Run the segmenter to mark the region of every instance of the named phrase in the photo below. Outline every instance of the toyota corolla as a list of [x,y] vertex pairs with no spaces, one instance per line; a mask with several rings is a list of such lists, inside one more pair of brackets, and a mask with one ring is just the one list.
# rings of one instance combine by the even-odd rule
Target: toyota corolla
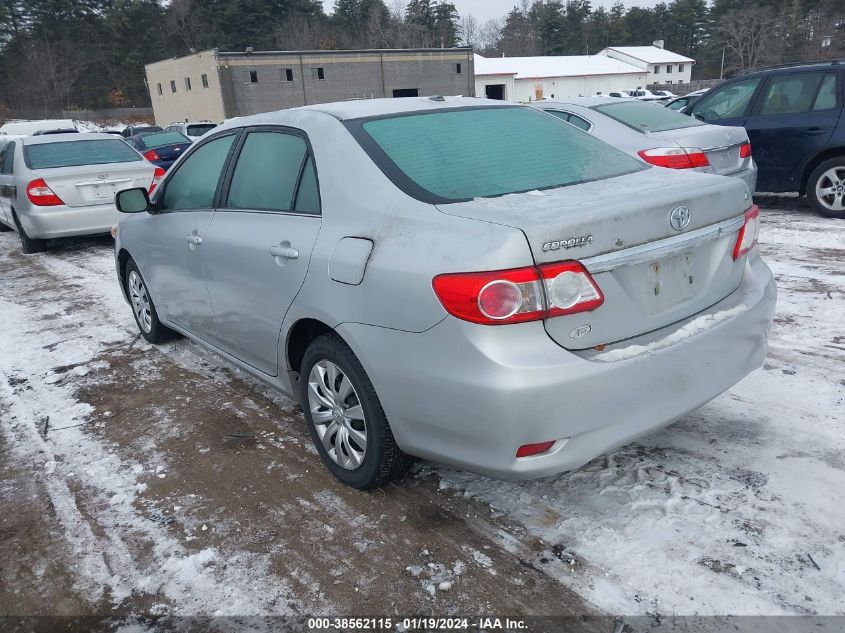
[[155,344],[182,333],[301,403],[312,438],[324,463],[342,482],[366,490],[400,476],[416,456],[500,478],[538,477],[575,469],[606,451],[670,424],[723,392],[762,364],[776,300],[774,278],[755,248],[760,215],[743,180],[700,173],[678,173],[652,167],[535,109],[475,99],[431,97],[324,104],[235,119],[204,136],[175,164],[150,199],[145,187],[119,192],[116,204],[126,215],[115,231],[118,278],[143,336]]

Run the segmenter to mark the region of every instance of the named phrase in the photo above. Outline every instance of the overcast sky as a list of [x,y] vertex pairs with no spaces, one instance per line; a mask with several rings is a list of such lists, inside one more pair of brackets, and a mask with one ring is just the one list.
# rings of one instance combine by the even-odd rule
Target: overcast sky
[[[452,0],[461,14],[471,13],[482,23],[491,18],[504,17],[521,0]],[[661,0],[623,0],[625,7],[635,6],[651,7]],[[601,6],[608,8],[614,4],[615,0],[593,0],[590,5],[594,8]],[[323,0],[326,12],[331,14],[334,4],[334,0]],[[386,0],[387,6],[392,8],[396,0]],[[403,0],[401,4],[408,4]]]

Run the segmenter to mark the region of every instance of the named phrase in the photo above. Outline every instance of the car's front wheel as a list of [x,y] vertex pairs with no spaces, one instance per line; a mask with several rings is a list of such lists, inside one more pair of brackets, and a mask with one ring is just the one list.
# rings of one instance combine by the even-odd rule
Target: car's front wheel
[[155,344],[163,343],[176,337],[176,333],[160,323],[154,302],[151,297],[143,277],[134,260],[130,259],[126,264],[125,273],[125,280],[127,293],[136,323],[143,337],[149,342]]
[[301,400],[311,436],[323,461],[335,476],[347,485],[364,490],[376,488],[405,474],[414,460],[397,446],[385,414],[371,382],[356,356],[339,336],[328,334],[315,339],[308,348],[303,359],[300,376]]
[[807,197],[812,206],[821,214],[830,217],[845,219],[845,156],[833,158],[823,162],[811,173],[807,186]]

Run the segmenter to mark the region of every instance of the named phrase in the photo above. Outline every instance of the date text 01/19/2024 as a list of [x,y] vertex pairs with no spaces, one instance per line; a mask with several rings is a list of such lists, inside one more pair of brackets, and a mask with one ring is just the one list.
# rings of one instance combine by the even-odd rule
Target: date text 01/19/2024
[[468,630],[472,627],[484,630],[510,630],[515,631],[526,630],[527,626],[525,622],[519,619],[491,617],[480,617],[475,619],[456,617],[445,618],[431,617],[385,618],[375,617],[369,618],[363,617],[353,618],[308,618],[308,630],[363,631],[394,630],[402,632],[418,631],[457,630]]

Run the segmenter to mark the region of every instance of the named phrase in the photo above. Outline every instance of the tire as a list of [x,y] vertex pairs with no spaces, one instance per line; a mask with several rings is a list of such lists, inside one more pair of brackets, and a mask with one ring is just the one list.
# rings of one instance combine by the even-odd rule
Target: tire
[[[335,334],[327,334],[317,338],[309,345],[303,358],[300,375],[300,396],[307,424],[316,448],[328,469],[342,482],[356,489],[367,490],[377,488],[404,475],[413,463],[414,458],[404,453],[396,444],[386,416],[371,382],[358,359],[342,339]],[[365,445],[361,446],[362,437]]]
[[147,341],[153,344],[160,344],[178,337],[175,332],[160,323],[154,303],[147,289],[146,284],[134,260],[129,259],[126,264],[124,276],[127,294],[134,318],[141,334]]
[[812,172],[807,183],[806,190],[807,199],[816,211],[823,215],[833,218],[845,219],[845,155],[824,161]]
[[30,238],[26,233],[19,220],[16,214],[13,214],[13,218],[15,222],[20,240],[21,241],[22,251],[25,254],[34,254],[46,251],[47,249],[47,240]]
[[13,231],[13,229],[2,222],[0,222],[0,233]]

